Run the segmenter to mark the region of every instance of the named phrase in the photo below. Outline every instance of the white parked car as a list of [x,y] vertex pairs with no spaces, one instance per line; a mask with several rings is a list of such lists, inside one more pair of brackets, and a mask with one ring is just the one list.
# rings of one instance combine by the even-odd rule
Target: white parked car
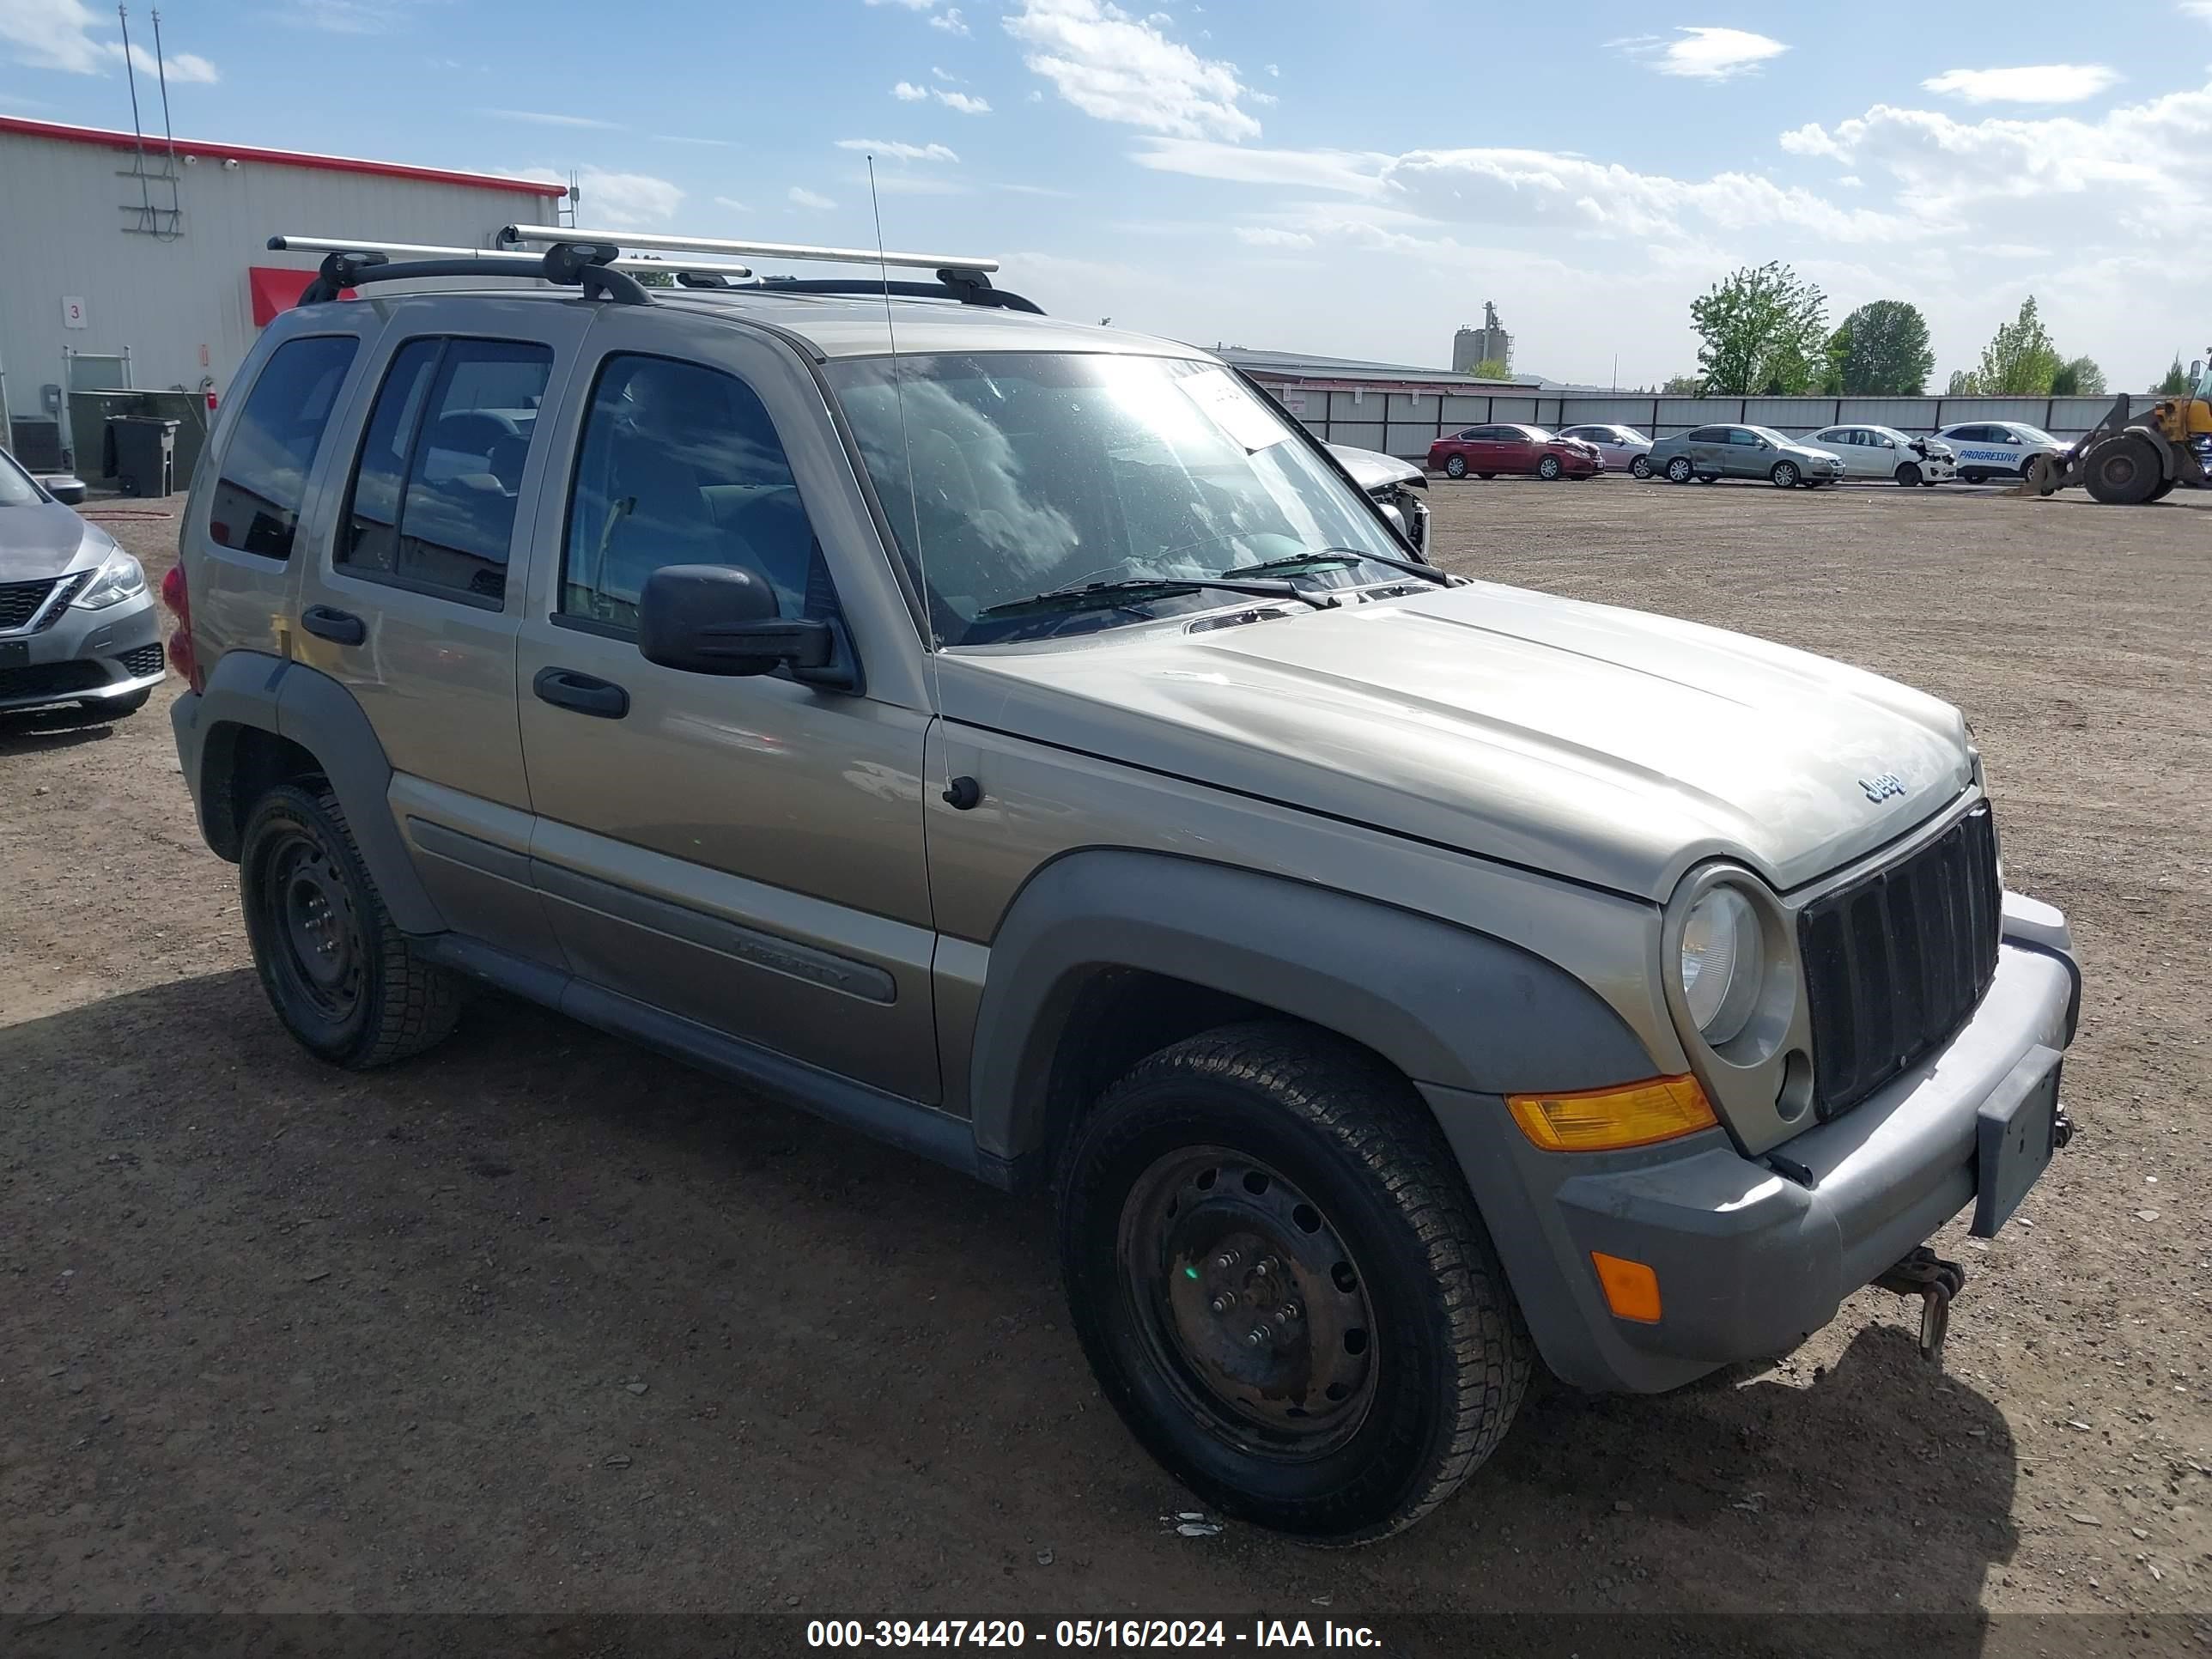
[[1628,471],[1639,479],[1653,476],[1647,459],[1653,441],[1632,427],[1611,423],[1577,425],[1562,429],[1559,436],[1580,440],[1597,447],[1608,471]]
[[1993,477],[2012,477],[2023,476],[2027,464],[2037,454],[2057,454],[2066,447],[2048,434],[2021,422],[1970,422],[1946,427],[1934,435],[1949,444],[1955,453],[1960,477],[1968,483],[1984,483]]
[[1957,468],[1955,454],[1950,445],[1939,439],[1916,439],[1889,427],[1864,424],[1840,424],[1814,432],[1802,441],[1834,454],[1843,461],[1847,481],[1893,481],[1903,486],[1932,485],[1955,478]]

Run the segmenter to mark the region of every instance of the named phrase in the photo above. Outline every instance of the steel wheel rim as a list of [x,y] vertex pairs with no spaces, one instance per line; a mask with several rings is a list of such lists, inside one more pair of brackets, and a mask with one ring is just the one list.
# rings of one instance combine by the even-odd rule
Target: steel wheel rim
[[1117,1266],[1135,1328],[1151,1358],[1188,1411],[1213,1435],[1247,1453],[1284,1462],[1307,1462],[1338,1450],[1358,1431],[1372,1407],[1378,1376],[1376,1316],[1356,1260],[1322,1212],[1278,1170],[1249,1155],[1212,1146],[1181,1149],[1157,1159],[1133,1184],[1125,1201],[1117,1243]]
[[345,883],[334,860],[319,843],[304,836],[289,836],[268,858],[264,878],[275,963],[291,990],[328,1021],[343,1022],[359,1005],[365,965],[357,921]]

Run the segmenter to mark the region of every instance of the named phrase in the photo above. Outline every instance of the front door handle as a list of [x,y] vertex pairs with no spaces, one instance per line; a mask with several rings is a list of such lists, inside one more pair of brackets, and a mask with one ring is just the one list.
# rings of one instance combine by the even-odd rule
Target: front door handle
[[360,617],[324,605],[315,605],[307,608],[301,616],[301,625],[308,633],[343,646],[358,646],[365,641],[367,632],[365,623]]
[[621,686],[582,672],[550,665],[539,671],[533,678],[533,691],[539,699],[549,703],[599,718],[619,719],[625,717],[629,705],[629,693]]

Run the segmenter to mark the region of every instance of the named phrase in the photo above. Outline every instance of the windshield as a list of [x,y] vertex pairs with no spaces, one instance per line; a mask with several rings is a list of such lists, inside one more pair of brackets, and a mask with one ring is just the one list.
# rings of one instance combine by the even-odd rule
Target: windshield
[[1746,428],[1755,434],[1778,447],[1792,445],[1795,441],[1775,429],[1763,427],[1753,426]]
[[0,507],[27,506],[40,503],[44,497],[31,479],[6,452],[0,450]]
[[2027,442],[2045,446],[2057,447],[2057,441],[2047,433],[2023,423],[2015,423],[2011,428],[2014,433]]
[[1084,631],[1230,603],[1218,591],[1146,598],[1123,606],[1045,618],[984,617],[986,610],[1056,588],[1144,579],[1206,578],[1329,549],[1355,556],[1291,575],[1300,584],[1340,586],[1385,581],[1403,573],[1357,556],[1406,557],[1365,501],[1297,437],[1285,415],[1217,364],[1104,354],[992,354],[900,358],[865,360],[833,364],[827,370],[902,550],[925,588],[937,641],[949,646]]

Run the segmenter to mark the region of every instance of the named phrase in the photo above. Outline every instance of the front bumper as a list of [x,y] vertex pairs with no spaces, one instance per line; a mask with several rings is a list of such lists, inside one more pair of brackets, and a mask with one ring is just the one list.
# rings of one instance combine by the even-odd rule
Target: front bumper
[[0,710],[16,710],[69,702],[95,704],[134,695],[160,684],[166,675],[156,603],[150,591],[103,610],[88,611],[61,605],[58,615],[29,630],[0,633]]
[[[2026,1060],[2069,1046],[2079,1010],[2079,975],[2062,916],[2051,908],[2008,892],[1997,975],[1973,1016],[1946,1044],[1861,1104],[1778,1148],[1793,1175],[1744,1157],[1720,1130],[1644,1151],[1604,1155],[1540,1152],[1520,1134],[1500,1098],[1425,1088],[1472,1186],[1541,1353],[1565,1382],[1593,1389],[1653,1392],[1677,1386],[1724,1364],[1779,1354],[1832,1319],[1844,1297],[1871,1282],[1975,1200],[1978,1109]],[[1650,1265],[1661,1286],[1662,1319],[1648,1325],[1613,1316],[1590,1261],[1593,1250]]]

